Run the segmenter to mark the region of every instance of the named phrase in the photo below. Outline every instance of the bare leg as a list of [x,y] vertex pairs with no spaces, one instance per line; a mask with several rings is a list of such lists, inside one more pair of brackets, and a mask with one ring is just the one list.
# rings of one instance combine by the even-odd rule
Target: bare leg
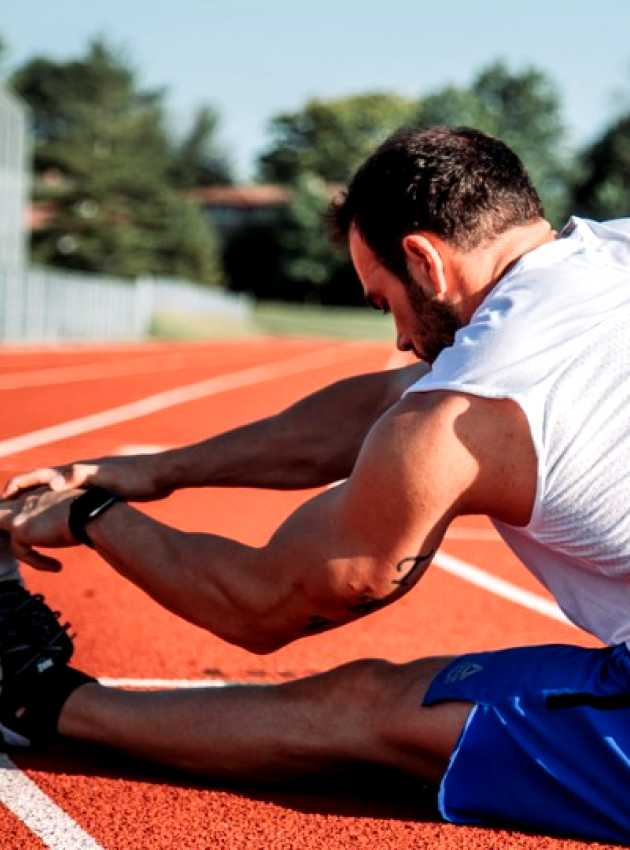
[[65,705],[59,723],[60,734],[111,746],[125,752],[221,780],[271,782],[321,773],[365,762],[402,769],[432,782],[440,779],[471,707],[468,703],[447,703],[427,708],[420,705],[431,679],[450,659],[434,658],[397,666],[377,659],[354,662],[316,676],[272,686],[253,685],[152,693],[126,692],[88,683],[73,693]]

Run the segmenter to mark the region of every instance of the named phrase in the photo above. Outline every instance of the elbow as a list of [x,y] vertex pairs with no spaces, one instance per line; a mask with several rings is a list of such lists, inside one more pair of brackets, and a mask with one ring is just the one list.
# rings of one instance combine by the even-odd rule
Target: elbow
[[255,634],[253,631],[239,637],[239,639],[232,642],[249,652],[259,656],[269,655],[277,651],[282,648],[290,642],[290,640],[282,639],[276,635],[266,634],[257,630]]
[[255,655],[260,656],[264,656],[272,654],[285,646],[287,642],[269,641],[255,641],[243,646],[246,650]]
[[231,623],[229,628],[223,628],[220,632],[211,630],[224,640],[253,654],[261,656],[272,654],[291,642],[292,638],[280,633],[277,628],[273,628],[261,618],[254,616],[248,616],[243,618],[239,617],[237,621]]

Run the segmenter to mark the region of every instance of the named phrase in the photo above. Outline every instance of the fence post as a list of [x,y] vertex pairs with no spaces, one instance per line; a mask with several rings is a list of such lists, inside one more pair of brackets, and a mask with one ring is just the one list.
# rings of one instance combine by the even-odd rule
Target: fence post
[[144,338],[147,334],[155,306],[155,282],[152,277],[144,276],[137,278],[134,282],[134,323],[133,321],[134,335],[137,338]]

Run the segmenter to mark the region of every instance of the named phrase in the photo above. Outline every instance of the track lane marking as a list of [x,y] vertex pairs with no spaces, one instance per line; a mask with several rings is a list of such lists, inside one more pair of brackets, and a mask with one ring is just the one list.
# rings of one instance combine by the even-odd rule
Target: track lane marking
[[529,591],[525,590],[478,567],[439,550],[434,557],[433,564],[443,571],[456,576],[495,595],[510,601],[549,618],[577,628],[560,609],[556,602]]
[[52,850],[103,850],[102,846],[40,789],[38,785],[19,769],[7,755],[0,753],[0,802],[7,808],[33,833],[37,836]]
[[139,418],[176,406],[231,390],[240,388],[335,364],[341,361],[353,359],[362,356],[357,346],[345,344],[330,347],[262,366],[257,366],[222,375],[148,396],[136,401],[0,441],[0,458],[24,451]]
[[141,454],[154,454],[162,452],[172,447],[168,446],[155,444],[122,444],[115,449],[111,454],[118,456],[125,456]]
[[210,357],[220,356],[222,352],[211,349],[197,348],[187,350],[169,351],[161,351],[149,356],[144,356],[144,345],[142,351],[113,350],[114,354],[119,357],[126,353],[139,353],[131,362],[127,359],[106,362],[102,356],[96,361],[82,364],[27,368],[12,372],[0,373],[0,390],[22,389],[40,386],[53,386],[62,384],[107,378],[156,373],[166,371],[201,368]]
[[177,689],[194,688],[218,688],[225,687],[232,684],[245,684],[244,682],[210,678],[204,679],[177,679],[155,678],[126,678],[98,677],[98,682],[103,686],[115,688],[123,688],[127,687],[134,688],[146,688],[150,689],[157,688]]
[[0,390],[22,389],[40,386],[49,386],[114,377],[147,374],[194,367],[189,354],[179,354],[158,355],[151,358],[143,358],[144,361],[103,363],[102,361],[74,366],[62,366],[20,371],[0,375]]

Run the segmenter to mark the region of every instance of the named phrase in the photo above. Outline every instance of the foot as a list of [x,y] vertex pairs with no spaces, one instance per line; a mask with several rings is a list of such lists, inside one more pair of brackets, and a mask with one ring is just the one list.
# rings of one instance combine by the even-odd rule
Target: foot
[[40,594],[31,594],[17,581],[0,582],[0,734],[6,746],[30,746],[35,743],[41,743],[56,733],[56,720],[63,704],[76,685],[68,690],[76,676],[83,677],[79,684],[90,679],[66,666],[73,653],[73,643],[68,633],[69,623],[61,624],[59,620],[60,613],[51,611]]

